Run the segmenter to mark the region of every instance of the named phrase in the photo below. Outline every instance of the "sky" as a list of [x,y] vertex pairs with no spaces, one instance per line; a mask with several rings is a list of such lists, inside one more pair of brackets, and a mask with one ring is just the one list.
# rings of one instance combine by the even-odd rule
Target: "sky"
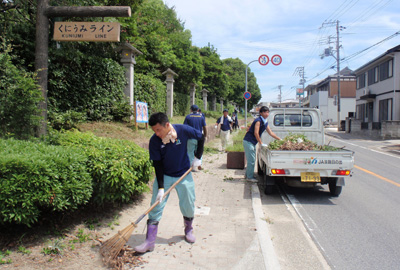
[[[281,100],[296,99],[296,88],[301,88],[299,71],[304,70],[305,82],[305,87],[309,84],[325,78],[329,75],[333,75],[337,72],[336,57],[337,39],[336,28],[337,20],[342,29],[339,34],[340,47],[339,51],[340,69],[347,67],[355,70],[393,47],[400,45],[400,6],[397,0],[246,0],[163,0],[168,7],[174,7],[178,17],[184,24],[185,28],[191,31],[193,46],[202,47],[210,45],[215,48],[222,59],[231,58],[238,58],[249,67],[249,71],[254,73],[262,95],[260,102],[278,102],[281,88]],[[271,59],[267,65],[261,65],[258,61],[261,55],[267,55],[270,59],[275,55],[279,55],[283,61],[278,65],[273,65]],[[321,57],[325,49],[331,47],[334,56]]]

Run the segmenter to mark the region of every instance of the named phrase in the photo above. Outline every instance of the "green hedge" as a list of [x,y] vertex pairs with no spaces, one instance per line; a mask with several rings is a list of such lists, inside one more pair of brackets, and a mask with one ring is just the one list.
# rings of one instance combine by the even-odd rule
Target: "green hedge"
[[138,73],[139,74],[135,74],[134,87],[134,100],[137,101],[147,102],[149,108],[148,112],[151,114],[157,112],[166,112],[166,87],[165,83],[151,76]]
[[42,98],[41,91],[36,82],[35,74],[28,72],[23,69],[18,67],[13,64],[14,57],[10,46],[6,46],[4,41],[0,38],[0,137],[14,137],[24,139],[34,135],[34,131],[39,125],[41,117],[38,105]]
[[27,141],[21,141],[10,139],[6,140],[0,139],[0,223],[5,224],[10,223],[23,224],[30,226],[36,222],[43,211],[61,211],[77,209],[78,206],[86,204],[90,200],[92,193],[92,183],[91,178],[85,167],[87,159],[83,151],[76,149],[68,149],[63,147],[46,145],[42,143],[35,143]]
[[74,146],[83,149],[88,159],[87,166],[93,180],[93,202],[100,204],[108,202],[127,202],[131,201],[133,196],[144,192],[148,190],[148,184],[152,168],[148,152],[134,143],[126,140],[118,140],[107,138],[98,137],[90,133],[83,133],[76,131],[69,131],[64,133],[58,132],[54,132],[50,137],[51,143],[69,147]]

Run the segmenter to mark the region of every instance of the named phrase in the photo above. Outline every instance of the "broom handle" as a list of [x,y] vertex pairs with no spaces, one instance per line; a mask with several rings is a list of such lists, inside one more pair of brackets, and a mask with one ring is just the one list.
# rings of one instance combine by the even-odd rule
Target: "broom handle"
[[[176,185],[177,185],[191,172],[192,168],[191,166],[173,185],[166,191],[163,197],[163,199],[174,189]],[[147,209],[145,213],[142,214],[134,223],[134,225],[136,225],[150,212],[161,202],[158,199],[151,207]]]

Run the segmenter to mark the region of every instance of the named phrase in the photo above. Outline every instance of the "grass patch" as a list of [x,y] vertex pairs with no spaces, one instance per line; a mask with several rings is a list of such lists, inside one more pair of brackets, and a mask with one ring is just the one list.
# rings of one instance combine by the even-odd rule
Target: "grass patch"
[[0,253],[0,265],[5,264],[11,264],[12,262],[12,260],[8,258],[9,259],[4,258],[6,257],[10,255],[11,255],[11,251],[7,250],[3,252],[1,250]]
[[244,152],[243,141],[243,139],[247,131],[244,129],[240,129],[239,131],[235,132],[233,132],[232,137],[232,144],[226,147],[226,151],[231,152]]
[[18,252],[25,254],[31,254],[32,252],[24,247],[25,246],[19,246],[18,248]]
[[53,243],[47,247],[43,248],[42,253],[46,255],[52,255],[50,254],[60,255],[62,254],[64,247],[65,249],[65,245],[62,240],[63,239],[55,239]]

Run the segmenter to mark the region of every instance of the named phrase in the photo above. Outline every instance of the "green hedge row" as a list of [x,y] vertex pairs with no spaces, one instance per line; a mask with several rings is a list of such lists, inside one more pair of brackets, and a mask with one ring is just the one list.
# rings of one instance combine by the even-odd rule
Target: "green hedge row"
[[35,223],[43,211],[60,211],[77,209],[79,205],[86,204],[90,199],[92,195],[92,181],[86,167],[87,158],[83,151],[79,149],[70,149],[63,147],[46,145],[42,143],[35,143],[27,141],[21,141],[10,139],[6,140],[0,139],[0,223],[4,224],[9,223],[31,225]]
[[133,196],[149,190],[147,184],[149,180],[152,168],[148,152],[134,143],[126,140],[118,140],[107,138],[98,137],[90,133],[83,133],[76,131],[70,131],[66,132],[54,132],[50,137],[50,143],[70,147],[78,147],[84,151],[88,159],[87,166],[89,172],[93,180],[93,201],[97,204],[102,204],[108,202],[129,202]]
[[21,141],[12,139],[0,139],[0,224],[22,224],[30,226],[37,222],[42,213],[52,211],[71,211],[90,202],[96,204],[128,202],[136,195],[147,191],[152,168],[147,151],[129,141],[97,137],[90,133],[83,133],[76,131],[70,131],[64,133],[53,131],[49,137],[49,141],[52,145],[41,142]]

